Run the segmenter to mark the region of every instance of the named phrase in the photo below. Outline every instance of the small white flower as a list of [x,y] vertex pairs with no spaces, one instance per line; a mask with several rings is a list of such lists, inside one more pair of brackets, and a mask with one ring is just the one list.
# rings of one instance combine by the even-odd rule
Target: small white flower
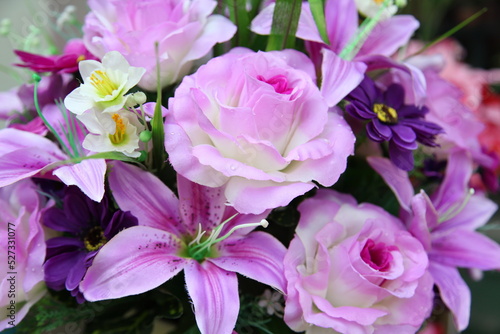
[[266,289],[260,299],[258,304],[261,308],[265,308],[268,315],[275,315],[282,318],[284,310],[282,302],[282,294],[276,291],[272,292],[270,289]]
[[76,117],[85,125],[85,126],[90,133],[85,137],[82,146],[86,149],[93,152],[107,152],[114,151],[121,152],[130,157],[140,157],[139,146],[139,134],[145,127],[139,122],[136,115],[132,112],[123,110],[111,113],[101,113],[94,110],[90,110]]
[[[363,15],[370,18],[374,17],[378,12],[382,6],[385,0],[355,0],[356,5],[359,12]],[[393,0],[391,0],[389,4],[383,11],[379,19],[385,20],[397,13],[398,7],[399,6],[395,5]]]
[[103,112],[113,113],[121,110],[126,103],[129,95],[125,95],[128,91],[138,83],[145,72],[144,68],[130,66],[126,59],[117,51],[112,51],[105,54],[102,59],[102,63],[94,60],[87,60],[79,62],[79,70],[84,82],[82,85],[74,90],[65,98],[64,103],[67,109],[76,114],[81,115],[86,111],[92,109]]

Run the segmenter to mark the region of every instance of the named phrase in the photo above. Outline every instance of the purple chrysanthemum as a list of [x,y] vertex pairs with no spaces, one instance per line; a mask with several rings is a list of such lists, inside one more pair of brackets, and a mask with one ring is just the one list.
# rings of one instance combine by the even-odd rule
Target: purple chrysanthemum
[[98,251],[106,242],[123,229],[137,225],[137,219],[128,212],[110,210],[106,196],[100,203],[93,201],[87,197],[75,187],[68,187],[63,198],[63,207],[59,208],[55,206],[48,209],[44,212],[42,219],[45,225],[57,231],[64,232],[64,235],[47,240],[47,253],[44,267],[46,284],[50,288],[57,290],[67,289],[81,304],[85,300],[79,289],[79,285]]
[[346,111],[353,117],[364,120],[371,120],[366,125],[367,136],[372,140],[378,142],[389,141],[389,155],[391,160],[395,165],[404,170],[412,170],[414,163],[412,151],[418,147],[417,141],[427,146],[438,146],[435,142],[435,136],[444,131],[441,127],[433,123],[424,120],[424,116],[429,110],[424,106],[420,107],[404,104],[405,94],[403,86],[395,84],[390,85],[385,91],[381,91],[369,77],[365,76],[365,78],[361,83],[346,99],[350,102],[346,107]]

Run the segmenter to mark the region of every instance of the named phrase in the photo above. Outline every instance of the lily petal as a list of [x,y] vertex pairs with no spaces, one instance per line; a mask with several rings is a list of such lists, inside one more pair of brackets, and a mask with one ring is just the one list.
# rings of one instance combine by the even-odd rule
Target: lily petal
[[200,264],[195,261],[191,261],[185,268],[185,275],[186,287],[194,305],[196,321],[201,334],[231,334],[235,326],[239,310],[239,300],[237,278],[235,273],[226,271],[207,261]]
[[105,191],[104,184],[106,169],[106,163],[104,159],[91,159],[87,160],[84,160],[77,164],[60,167],[53,172],[61,181],[67,185],[75,185],[80,188],[81,191],[94,201],[99,202],[102,200]]
[[179,209],[183,222],[191,235],[195,235],[198,229],[198,225],[201,224],[203,230],[211,230],[219,225],[226,209],[225,203],[224,188],[216,188],[206,187],[190,181],[178,174],[177,181],[179,196]]
[[138,218],[139,225],[154,227],[174,234],[180,236],[180,232],[185,228],[181,224],[178,209],[178,201],[174,193],[157,178],[152,174],[132,165],[115,161],[110,163],[109,182],[114,197],[120,208],[124,211],[130,211],[134,216]]
[[280,242],[268,233],[260,232],[252,232],[251,234],[234,242],[231,238],[220,244],[218,249],[221,254],[216,258],[208,260],[219,267],[228,271],[232,271],[271,286],[285,292],[286,283],[285,283],[283,262],[286,249]]
[[485,270],[500,269],[500,245],[487,237],[477,232],[461,230],[455,230],[451,233],[445,232],[444,235],[434,232],[432,236],[432,250],[429,255],[431,259],[445,265],[457,267],[475,268]]
[[456,327],[460,331],[466,328],[469,322],[471,299],[471,294],[468,287],[461,277],[457,269],[450,267],[441,265],[436,263],[430,262],[429,270],[435,281],[435,283],[439,289],[441,297],[443,301],[453,314]]
[[322,49],[323,59],[322,67],[323,79],[321,87],[321,92],[330,108],[337,104],[355,88],[356,88],[363,79],[366,68],[366,65],[360,62],[353,62],[344,60],[339,57],[333,52],[327,49]]
[[100,249],[80,285],[80,290],[88,301],[93,301],[118,298],[139,294],[153,289],[167,281],[183,269],[188,260],[181,258],[176,254],[180,246],[180,240],[168,232],[145,226],[134,226],[119,233]]
[[387,185],[391,188],[402,208],[407,212],[411,212],[410,207],[410,203],[414,194],[414,190],[406,171],[402,170],[394,165],[389,159],[374,156],[366,158],[369,164],[383,179]]

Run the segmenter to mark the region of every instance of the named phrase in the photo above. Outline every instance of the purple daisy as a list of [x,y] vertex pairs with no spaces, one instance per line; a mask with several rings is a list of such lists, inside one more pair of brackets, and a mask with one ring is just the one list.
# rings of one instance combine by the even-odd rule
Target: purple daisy
[[80,304],[85,300],[79,289],[79,285],[100,248],[117,233],[126,228],[137,225],[137,220],[132,214],[118,210],[110,210],[106,196],[100,203],[91,200],[75,187],[68,187],[65,192],[62,208],[52,207],[46,210],[42,217],[44,225],[57,231],[64,232],[63,236],[57,237],[47,240],[47,254],[44,266],[45,280],[48,287],[57,290],[68,289]]
[[367,137],[376,142],[389,141],[389,156],[392,162],[402,170],[413,170],[414,162],[412,151],[418,147],[418,142],[427,146],[438,146],[435,142],[435,136],[444,131],[441,127],[433,123],[424,120],[424,116],[428,112],[428,108],[424,106],[420,107],[404,104],[405,92],[401,85],[395,84],[390,85],[385,91],[381,91],[369,77],[365,76],[360,85],[347,96],[346,100],[350,102],[346,107],[346,111],[352,116],[359,119],[371,121],[366,124]]

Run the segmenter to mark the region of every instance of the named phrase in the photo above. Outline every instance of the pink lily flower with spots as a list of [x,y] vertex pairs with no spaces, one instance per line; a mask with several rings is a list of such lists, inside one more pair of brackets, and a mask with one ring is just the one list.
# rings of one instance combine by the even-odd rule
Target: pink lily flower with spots
[[177,183],[179,198],[155,176],[137,167],[119,162],[114,162],[109,174],[109,184],[117,203],[122,210],[129,211],[138,218],[139,225],[122,231],[106,243],[101,249],[80,285],[80,290],[88,301],[111,299],[143,293],[159,286],[184,270],[186,287],[193,304],[197,324],[202,334],[231,334],[235,325],[239,310],[237,273],[284,291],[285,285],[283,262],[286,249],[279,241],[269,234],[261,231],[253,231],[256,226],[266,226],[265,215],[238,214],[233,207],[227,206],[223,189],[206,187],[192,182],[178,175]]

